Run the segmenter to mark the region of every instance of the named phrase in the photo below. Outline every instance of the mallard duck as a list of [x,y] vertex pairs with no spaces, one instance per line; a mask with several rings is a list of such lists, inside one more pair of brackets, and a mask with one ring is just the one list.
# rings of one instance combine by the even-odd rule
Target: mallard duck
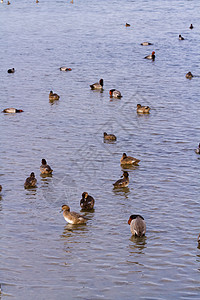
[[27,178],[24,184],[24,187],[27,188],[32,188],[36,187],[37,179],[36,180],[35,175],[33,171],[30,175],[31,176]]
[[141,215],[131,215],[128,221],[128,223],[130,226],[131,233],[136,236],[141,237],[145,235],[146,231],[146,225],[144,219]]
[[64,67],[60,67],[60,71],[66,71],[64,72],[68,71],[72,71],[72,69],[70,68]]
[[200,154],[200,144],[199,142],[198,148],[195,150],[196,154]]
[[49,99],[50,101],[59,100],[60,96],[58,94],[54,93],[52,92],[54,91],[50,91],[49,95]]
[[188,79],[193,79],[191,78],[195,76],[190,72],[189,72],[184,76]]
[[103,88],[103,83],[104,85],[103,80],[104,79],[100,79],[98,83],[95,83],[91,85],[90,86],[92,90],[95,89],[102,90]]
[[115,98],[122,98],[121,92],[115,89],[111,89],[109,92],[111,99],[112,97]]
[[179,40],[184,40],[184,39],[181,35],[180,33],[179,35]]
[[144,42],[140,44],[143,46],[145,46],[154,45],[152,43],[148,42]]
[[137,113],[143,113],[141,114],[148,113],[149,113],[150,109],[150,107],[148,106],[141,106],[141,104],[137,104]]
[[122,179],[120,179],[113,184],[114,188],[120,188],[127,187],[129,183],[129,176],[128,172],[124,171],[122,176],[120,176],[124,178]]
[[42,159],[42,165],[40,166],[40,170],[41,174],[52,174],[53,170],[51,168],[47,163],[45,159]]
[[8,69],[8,71],[6,72],[10,73],[14,73],[15,71],[15,69],[13,67],[12,69]]
[[105,131],[104,133],[104,140],[115,141],[117,140],[116,136],[113,134],[107,134]]
[[66,221],[71,224],[83,224],[87,222],[89,220],[84,217],[84,216],[79,214],[79,213],[74,212],[70,212],[70,207],[68,205],[64,205],[63,204],[61,212],[62,210],[63,212],[63,216]]
[[93,197],[87,194],[89,193],[85,192],[82,195],[82,199],[80,200],[80,204],[81,208],[85,210],[89,210],[93,209],[95,201]]
[[2,111],[4,113],[18,113],[25,112],[23,110],[14,108],[7,108]]
[[153,51],[152,54],[149,55],[143,58],[146,58],[144,59],[155,60],[155,51]]
[[141,161],[140,160],[130,156],[126,156],[128,155],[125,153],[123,153],[122,158],[121,156],[120,163],[123,165],[133,164],[137,164]]
[[194,28],[192,24],[191,24],[189,28],[192,29]]

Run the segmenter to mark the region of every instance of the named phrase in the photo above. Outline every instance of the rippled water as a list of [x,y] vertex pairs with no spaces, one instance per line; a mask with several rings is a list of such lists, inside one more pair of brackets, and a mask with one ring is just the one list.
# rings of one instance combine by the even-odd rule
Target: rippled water
[[[5,2],[0,5],[0,44],[1,110],[7,107],[23,108],[24,113],[13,115],[1,114],[0,183],[3,187],[0,199],[0,220],[1,236],[0,266],[2,291],[1,298],[32,299],[200,299],[200,251],[197,247],[197,237],[199,233],[199,203],[200,199],[199,174],[200,158],[194,151],[200,141],[200,98],[200,78],[186,79],[185,74],[189,71],[200,76],[199,60],[200,24],[199,16],[200,2],[196,0],[147,1],[77,1],[42,1],[38,4],[28,0],[14,1],[8,6]],[[85,226],[68,226],[59,211],[62,205],[67,204],[75,211],[80,212],[79,202],[83,191],[88,191],[95,199],[95,212],[87,214],[89,221]],[[140,165],[129,170],[130,184],[125,190],[113,191],[112,184],[123,174],[119,162],[123,151],[140,159]],[[133,239],[127,223],[129,216],[135,212],[144,216],[148,227],[145,239]],[[39,171],[40,161],[44,156],[54,170],[52,177],[42,178]],[[24,190],[24,181],[33,170],[37,175],[38,189]],[[136,103],[152,106],[151,114],[144,116],[137,116]],[[103,93],[91,91],[89,85],[104,78],[105,85]],[[103,143],[102,136],[104,131],[117,135],[117,143]],[[112,88],[118,88],[124,97],[120,100],[110,100],[108,90]],[[60,94],[60,100],[53,104],[49,103],[48,96],[50,89]],[[153,63],[142,58],[156,50],[156,59]],[[63,73],[59,69],[62,64],[72,68],[72,72]],[[140,42],[151,41],[154,46],[142,47]],[[8,74],[7,69],[14,67],[17,71],[13,74]],[[177,40],[180,33],[185,37],[184,41]],[[125,28],[125,22],[131,23],[131,27]],[[188,29],[193,22],[194,30]]]

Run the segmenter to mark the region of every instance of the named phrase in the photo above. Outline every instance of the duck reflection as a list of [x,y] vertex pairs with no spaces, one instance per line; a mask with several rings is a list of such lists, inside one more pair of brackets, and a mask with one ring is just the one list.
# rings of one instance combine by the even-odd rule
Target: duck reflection
[[128,164],[130,165],[126,164],[128,165],[124,164],[122,168],[121,166],[122,173],[124,170],[137,170],[139,167],[139,165],[132,165]]
[[135,251],[131,251],[129,252],[134,253],[137,251],[134,250],[138,250],[137,252],[142,253],[142,251],[145,247],[146,249],[146,244],[147,244],[146,240],[147,240],[146,236],[138,237],[133,235],[130,237],[130,241],[134,243],[132,244],[130,244],[130,249]]
[[83,224],[75,225],[67,223],[69,224],[65,225],[63,232],[61,236],[61,238],[63,238],[67,239],[72,237],[75,235],[72,233],[81,233],[85,234],[89,230],[87,226],[85,225],[87,224]]
[[130,191],[131,190],[127,187],[123,188],[117,189],[113,189],[114,194],[116,195],[125,196],[123,197],[128,198]]

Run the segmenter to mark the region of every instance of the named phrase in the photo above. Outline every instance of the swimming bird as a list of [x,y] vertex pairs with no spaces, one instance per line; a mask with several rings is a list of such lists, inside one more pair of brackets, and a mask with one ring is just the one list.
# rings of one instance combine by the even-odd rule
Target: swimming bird
[[196,154],[200,154],[200,144],[199,142],[198,148],[195,150]]
[[62,210],[63,212],[63,216],[66,221],[71,224],[84,224],[89,220],[84,217],[84,216],[79,214],[79,213],[74,212],[70,212],[70,207],[68,205],[64,205],[63,204],[61,212]]
[[41,174],[52,174],[53,170],[51,168],[47,163],[45,159],[42,159],[42,165],[40,166],[40,170]]
[[113,134],[107,134],[105,131],[104,133],[104,140],[116,141],[117,139],[115,135]]
[[152,54],[149,55],[143,58],[146,58],[144,59],[155,60],[155,51],[153,51]]
[[140,161],[140,160],[130,156],[127,156],[126,152],[125,154],[124,152],[120,160],[121,165],[135,164],[136,166]]
[[39,3],[39,0],[36,0],[36,3]]
[[181,35],[180,33],[179,35],[179,40],[184,40],[184,39]]
[[7,4],[8,5],[12,4],[8,1]]
[[191,24],[189,28],[192,29],[194,28],[192,24]]
[[90,86],[92,90],[95,89],[102,90],[103,88],[103,83],[104,85],[103,80],[104,79],[100,79],[98,83],[95,83],[91,85]]
[[49,95],[49,99],[50,101],[59,100],[60,96],[58,94],[54,93],[52,92],[54,91],[50,91]]
[[154,45],[152,43],[148,42],[144,42],[140,44],[143,46]]
[[18,113],[25,112],[21,109],[11,108],[7,108],[2,111],[4,113]]
[[30,175],[31,176],[27,178],[24,184],[24,187],[27,188],[32,188],[36,187],[37,179],[36,180],[35,175],[33,171]]
[[142,106],[141,104],[137,104],[137,113],[143,113],[141,114],[148,113],[149,113],[150,109],[150,107],[148,106]]
[[126,27],[130,27],[130,24],[128,23],[125,24]]
[[144,236],[146,232],[146,224],[143,217],[140,215],[131,215],[128,221],[129,226],[130,224],[130,228],[132,235],[134,235],[140,237]]
[[87,194],[89,193],[85,192],[82,195],[82,199],[80,200],[80,204],[81,208],[85,210],[89,210],[93,209],[95,201],[93,197]]
[[70,68],[64,67],[60,67],[60,71],[72,71],[72,69]]
[[6,72],[10,73],[14,73],[15,71],[15,69],[13,67],[12,69],[8,69],[8,71]]
[[184,76],[188,79],[193,79],[191,78],[195,76],[190,72],[189,72]]
[[112,97],[117,98],[122,98],[123,96],[122,97],[121,92],[115,89],[111,89],[109,92],[111,99]]
[[120,188],[127,187],[129,183],[129,176],[128,172],[124,171],[122,176],[120,176],[124,178],[122,179],[120,179],[113,184],[114,188]]

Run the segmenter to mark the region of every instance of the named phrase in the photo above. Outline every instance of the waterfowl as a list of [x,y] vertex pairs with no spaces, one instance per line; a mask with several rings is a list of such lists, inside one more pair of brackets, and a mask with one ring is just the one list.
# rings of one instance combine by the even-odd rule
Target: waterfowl
[[39,0],[36,0],[36,3],[39,3]]
[[181,35],[180,33],[179,35],[179,40],[184,40],[184,39]]
[[42,165],[40,166],[40,170],[41,174],[52,174],[53,170],[51,168],[47,163],[45,159],[42,159]]
[[152,43],[148,42],[144,42],[140,44],[143,46],[154,45]]
[[83,224],[87,222],[89,220],[84,217],[84,216],[79,214],[79,213],[74,212],[70,212],[70,207],[68,205],[64,205],[63,204],[61,212],[62,210],[63,212],[63,216],[66,221],[71,224]]
[[33,171],[30,175],[31,176],[27,178],[24,184],[24,187],[27,188],[32,188],[36,187],[37,179],[36,180],[35,175]]
[[111,89],[109,92],[111,99],[112,97],[117,98],[121,98],[122,97],[121,92],[115,89]]
[[113,134],[107,134],[105,131],[104,133],[104,140],[116,141],[117,139],[115,135]]
[[8,5],[12,4],[8,1],[7,4]]
[[98,83],[95,83],[91,85],[90,86],[92,90],[95,89],[102,90],[103,88],[103,83],[104,85],[103,80],[104,79],[100,79]]
[[54,91],[50,91],[49,96],[49,100],[53,101],[54,100],[59,100],[60,96],[58,94],[54,93],[52,92]]
[[2,111],[4,113],[18,113],[25,112],[21,109],[11,108],[7,108]]
[[2,190],[2,186],[0,184],[0,193]]
[[72,69],[70,68],[64,67],[60,67],[60,71],[72,71]]
[[82,199],[80,200],[80,204],[81,208],[85,210],[89,210],[93,209],[95,201],[93,197],[87,194],[89,193],[85,192],[82,195]]
[[191,24],[189,28],[192,29],[194,28],[192,24]]
[[185,76],[186,78],[191,79],[193,78],[191,77],[194,77],[192,73],[190,72],[188,72]]
[[131,215],[128,221],[129,226],[130,224],[130,228],[132,235],[134,235],[140,237],[144,236],[146,232],[146,224],[143,217],[140,215]]
[[148,106],[142,106],[141,104],[137,104],[137,113],[143,113],[141,114],[148,113],[149,113],[150,109],[150,107]]
[[155,51],[153,51],[152,54],[149,55],[143,58],[146,58],[144,59],[155,60]]
[[130,24],[128,23],[125,24],[126,27],[130,27]]
[[135,164],[137,165],[140,161],[140,160],[130,156],[127,156],[126,152],[125,154],[124,152],[120,160],[121,165]]
[[198,148],[195,150],[196,154],[200,154],[200,144],[199,142]]
[[10,69],[9,68],[7,72],[10,73],[14,73],[15,71],[15,69],[13,68]]
[[129,183],[129,176],[128,172],[124,171],[122,176],[120,176],[124,178],[122,179],[120,179],[113,184],[114,188],[120,188],[127,187]]

